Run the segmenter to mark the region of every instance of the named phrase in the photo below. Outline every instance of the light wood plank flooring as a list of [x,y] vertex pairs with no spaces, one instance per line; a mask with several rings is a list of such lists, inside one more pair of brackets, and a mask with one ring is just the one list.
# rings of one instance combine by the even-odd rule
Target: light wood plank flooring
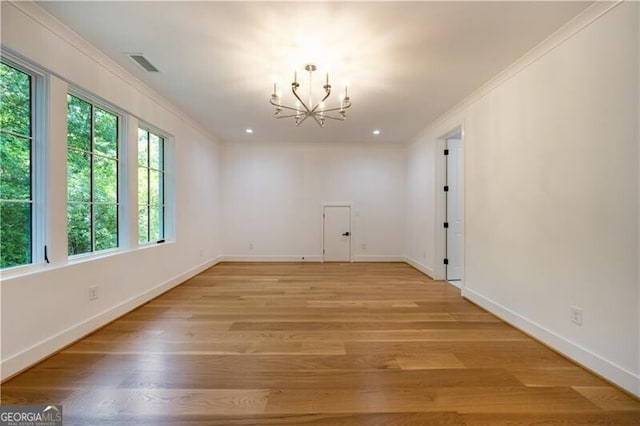
[[62,403],[66,425],[236,425],[259,424],[370,425],[516,425],[538,424],[589,425],[640,425],[640,403],[462,298],[459,291],[447,283],[432,280],[402,263],[312,264],[235,264],[223,262],[98,331],[2,385],[2,404]]

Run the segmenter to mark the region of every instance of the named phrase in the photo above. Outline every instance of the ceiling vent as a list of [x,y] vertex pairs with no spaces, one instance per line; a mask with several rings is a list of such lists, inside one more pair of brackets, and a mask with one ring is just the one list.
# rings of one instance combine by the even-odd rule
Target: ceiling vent
[[132,54],[128,54],[128,56],[132,59],[139,65],[147,71],[150,72],[158,72],[159,70],[152,64],[141,54],[138,54],[134,53]]

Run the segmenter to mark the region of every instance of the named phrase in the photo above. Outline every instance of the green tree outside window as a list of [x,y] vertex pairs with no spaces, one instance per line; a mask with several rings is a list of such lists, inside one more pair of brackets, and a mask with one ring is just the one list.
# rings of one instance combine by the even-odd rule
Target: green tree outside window
[[141,244],[164,239],[164,213],[165,209],[164,198],[164,138],[144,129],[138,129],[138,240]]
[[68,254],[74,255],[118,247],[118,132],[119,120],[117,116],[73,95],[68,95],[67,140],[68,149],[67,156],[68,230]]
[[32,126],[32,92],[33,78],[28,74],[4,63],[0,63],[0,268],[4,268],[28,264],[32,262],[32,211],[33,207],[32,186],[32,147],[33,143]]

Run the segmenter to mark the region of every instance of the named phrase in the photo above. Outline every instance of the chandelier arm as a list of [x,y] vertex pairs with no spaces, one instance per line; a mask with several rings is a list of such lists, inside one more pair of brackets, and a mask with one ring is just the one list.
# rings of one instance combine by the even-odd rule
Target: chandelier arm
[[324,113],[336,111],[345,110],[351,106],[351,104],[349,104],[343,107],[338,107],[327,109],[326,109],[323,111]]
[[283,105],[275,105],[280,108],[289,110],[304,114],[306,113],[306,111],[301,109],[287,106]]
[[291,118],[299,116],[298,114],[292,114],[288,115],[275,115],[275,118],[279,119],[284,118]]
[[296,127],[303,123],[309,116],[307,113],[301,120],[296,123]]
[[329,109],[325,109],[324,112],[330,112],[344,110],[348,109],[352,105],[350,99],[345,105],[338,107],[331,108]]
[[[318,104],[309,112],[314,113],[322,103],[330,96],[331,92],[330,88],[326,89],[326,94]],[[326,110],[322,111],[324,112],[328,111]]]
[[324,117],[324,118],[328,118],[334,120],[341,121],[345,121],[346,119],[346,117],[336,117],[325,114]]
[[287,106],[285,105],[274,103],[272,99],[269,100],[269,101],[271,105],[276,107],[279,108],[286,109],[302,113],[305,113],[305,111],[301,109],[296,108]]
[[292,92],[296,98],[301,104],[305,109],[307,111],[299,111],[305,113],[309,113],[310,111],[310,109],[309,108],[299,96],[297,93],[296,87],[292,85]]
[[313,114],[311,115],[316,122],[320,127],[324,127],[324,124],[318,119],[316,114]]

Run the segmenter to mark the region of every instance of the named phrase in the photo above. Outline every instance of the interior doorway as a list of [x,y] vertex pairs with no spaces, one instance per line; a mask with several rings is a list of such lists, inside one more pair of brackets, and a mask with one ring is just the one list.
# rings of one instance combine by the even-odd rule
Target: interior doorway
[[323,206],[323,260],[329,262],[350,262],[351,258],[351,207],[346,205],[337,205],[333,206]]
[[445,264],[447,281],[462,281],[464,269],[464,154],[462,133],[460,131],[446,138],[445,159],[445,181],[446,214],[445,223],[446,259]]

